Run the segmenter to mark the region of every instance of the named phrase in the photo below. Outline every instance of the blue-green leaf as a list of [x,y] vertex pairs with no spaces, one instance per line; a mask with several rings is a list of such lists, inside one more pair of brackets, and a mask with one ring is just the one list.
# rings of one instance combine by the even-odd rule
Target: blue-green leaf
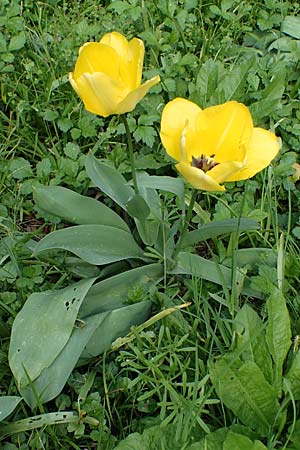
[[91,153],[86,158],[85,166],[88,175],[97,187],[118,204],[124,209],[126,210],[126,205],[130,198],[134,196],[134,191],[132,187],[128,185],[127,181],[118,170],[114,168],[109,166],[101,161],[97,160]]
[[44,369],[51,365],[68,341],[72,332],[77,315],[81,304],[86,294],[95,280],[96,279],[87,279],[71,285],[64,289],[58,291],[52,290],[32,294],[28,299],[21,310],[16,317],[13,324],[9,352],[9,361],[11,369],[16,379],[19,388],[23,387],[36,379]]
[[5,418],[11,414],[22,399],[21,397],[15,396],[3,396],[1,397],[0,398],[0,421],[4,420]]
[[108,207],[99,201],[76,193],[66,188],[57,186],[39,186],[34,189],[34,198],[39,208],[62,219],[67,222],[82,225],[87,224],[89,225],[96,224],[109,226],[129,231],[127,224],[113,211]]
[[36,254],[46,250],[59,249],[70,251],[81,258],[85,261],[91,264],[101,265],[129,258],[143,258],[143,252],[137,244],[130,233],[120,229],[102,225],[80,225],[55,231],[45,236],[37,245],[34,252]]
[[216,237],[222,235],[238,231],[242,232],[245,231],[256,230],[260,227],[254,220],[248,219],[234,219],[230,219],[217,221],[207,224],[201,226],[196,230],[187,233],[182,242],[182,248],[192,245],[200,241]]

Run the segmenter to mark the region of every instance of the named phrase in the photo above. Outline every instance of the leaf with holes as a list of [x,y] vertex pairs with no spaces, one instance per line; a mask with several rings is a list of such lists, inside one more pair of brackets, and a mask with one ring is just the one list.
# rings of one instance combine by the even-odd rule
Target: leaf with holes
[[9,361],[11,369],[16,379],[18,387],[21,388],[33,381],[40,375],[43,370],[51,365],[68,341],[72,332],[78,312],[82,302],[96,278],[81,281],[66,288],[58,291],[51,290],[32,294],[16,317],[12,329],[11,340],[9,350]]

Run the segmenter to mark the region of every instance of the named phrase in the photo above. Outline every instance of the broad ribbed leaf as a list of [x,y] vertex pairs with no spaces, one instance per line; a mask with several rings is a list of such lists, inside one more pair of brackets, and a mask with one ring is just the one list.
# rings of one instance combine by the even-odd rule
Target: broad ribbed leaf
[[267,448],[261,441],[255,440],[254,442],[247,437],[240,434],[234,433],[230,431],[227,436],[224,443],[223,450],[267,450]]
[[129,186],[126,180],[118,170],[114,168],[109,166],[101,161],[97,160],[91,153],[86,158],[85,164],[86,170],[88,175],[97,187],[118,204],[124,209],[126,210],[126,205],[129,200],[134,194],[133,188]]
[[242,232],[245,231],[256,230],[259,228],[258,224],[254,220],[248,219],[234,219],[230,219],[217,221],[207,224],[201,226],[196,230],[187,233],[182,242],[182,248],[189,246],[201,241],[234,232],[238,231]]
[[267,301],[268,317],[268,321],[266,331],[266,341],[275,366],[274,380],[274,384],[277,390],[279,397],[281,393],[282,373],[283,365],[291,344],[291,337],[292,339],[289,313],[286,304],[285,298],[281,291],[274,287],[273,291]]
[[52,232],[44,237],[37,245],[34,252],[36,254],[46,250],[59,249],[70,251],[84,260],[89,263],[98,265],[110,263],[129,258],[143,258],[143,253],[136,243],[131,234],[123,230],[103,225],[80,225],[67,228]]
[[288,380],[289,384],[294,400],[300,400],[300,354],[299,349],[294,358],[290,368],[285,377]]
[[68,341],[72,332],[80,306],[86,294],[95,280],[96,279],[87,279],[71,285],[64,289],[57,291],[53,290],[31,294],[21,310],[16,317],[13,324],[9,352],[9,361],[11,369],[16,379],[19,389],[29,384],[28,376],[32,382],[39,376],[44,369],[51,365]]
[[234,320],[234,327],[237,334],[237,349],[241,351],[241,356],[244,361],[254,361],[262,371],[267,381],[272,384],[273,379],[272,364],[272,360],[266,344],[265,335],[265,326],[257,314],[250,306],[246,304],[238,312]]
[[89,224],[87,225],[96,224],[109,226],[129,231],[127,224],[113,211],[104,204],[96,200],[76,193],[66,188],[57,186],[40,186],[34,189],[34,198],[37,206],[48,213],[52,214],[59,217],[64,221],[80,225]]
[[254,362],[250,361],[242,363],[235,354],[228,354],[213,363],[209,362],[209,370],[212,382],[217,393],[223,404],[231,410],[244,425],[248,426],[264,436],[268,435],[273,426],[280,407],[277,398],[276,390],[266,380],[262,372]]
[[11,414],[22,399],[21,397],[15,396],[3,396],[1,397],[0,398],[0,421],[4,420],[5,418]]

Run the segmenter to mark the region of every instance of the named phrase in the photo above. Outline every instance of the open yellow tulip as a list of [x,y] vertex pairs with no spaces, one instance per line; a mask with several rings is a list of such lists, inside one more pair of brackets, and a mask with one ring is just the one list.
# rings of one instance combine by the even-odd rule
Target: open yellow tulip
[[144,55],[144,45],[142,40],[135,38],[129,41],[118,32],[112,32],[104,35],[99,42],[90,42],[83,45],[80,49],[74,72],[69,74],[69,79],[74,89],[82,100],[87,110],[98,115],[106,117],[113,114],[121,114],[132,111],[136,105],[145,95],[151,87],[160,81],[160,77],[156,76],[141,85],[142,72]]
[[230,101],[223,104],[209,107],[203,110],[192,102],[182,98],[176,98],[167,104],[163,111],[161,122],[161,140],[168,154],[177,161],[176,168],[194,188],[210,191],[222,191],[226,189],[221,184],[227,181],[236,181],[250,178],[263,169],[268,166],[279,150],[279,145],[275,134],[261,128],[254,127],[251,115],[247,107],[235,101]]

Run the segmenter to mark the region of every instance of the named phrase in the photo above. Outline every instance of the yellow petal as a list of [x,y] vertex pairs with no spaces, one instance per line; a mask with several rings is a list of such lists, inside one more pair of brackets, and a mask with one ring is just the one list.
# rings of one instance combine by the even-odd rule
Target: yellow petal
[[151,87],[155,85],[160,82],[160,77],[157,75],[140,86],[134,90],[128,93],[127,95],[117,106],[115,113],[120,114],[121,114],[132,111],[135,107],[138,102],[143,98]]
[[253,123],[250,112],[246,106],[233,100],[224,104],[206,108],[203,112],[203,115],[199,115],[197,126],[197,134],[199,153],[197,157],[203,154],[208,156],[215,155],[215,160],[220,163],[232,160],[235,161],[243,161],[245,154],[245,145],[247,145],[251,137],[253,129]]
[[229,180],[230,178],[242,168],[244,167],[244,162],[230,161],[229,162],[221,163],[217,165],[210,170],[206,172],[206,175],[210,177],[216,181],[218,183],[222,183]]
[[144,55],[144,44],[142,40],[135,38],[128,42],[124,36],[117,32],[112,32],[104,35],[100,41],[101,44],[104,44],[114,49],[118,53],[120,60],[120,78],[128,85],[129,89],[134,89],[139,86],[141,82],[143,65]]
[[232,175],[228,181],[236,181],[248,179],[268,166],[277,154],[280,148],[275,134],[261,128],[254,128],[253,133],[247,148],[246,158],[245,163],[245,167]]
[[162,142],[168,154],[173,158],[178,161],[182,160],[181,153],[181,137],[184,130],[185,132],[186,146],[194,134],[198,115],[202,111],[200,107],[191,101],[181,98],[176,98],[168,103],[164,108],[161,120],[161,129],[160,134]]
[[190,184],[197,189],[209,191],[223,191],[226,189],[219,184],[212,178],[208,174],[204,172],[200,169],[190,166],[190,164],[183,162],[176,164],[177,169]]
[[93,74],[85,73],[75,81],[72,77],[72,73],[70,76],[70,81],[73,87],[82,100],[87,110],[101,116],[106,117],[112,114],[118,113],[118,105],[126,95],[127,93],[120,84],[103,73],[95,73]]
[[92,74],[98,72],[107,74],[110,77],[114,79],[118,79],[120,70],[120,59],[117,53],[114,49],[102,44],[94,42],[90,42],[82,46],[79,52],[79,55],[76,63],[74,72],[72,77],[75,81],[81,76],[85,73]]
[[144,45],[143,41],[137,38],[133,38],[129,43],[128,47],[129,51],[128,56],[128,69],[130,73],[130,77],[132,81],[132,87],[134,88],[138,87],[141,83],[143,66],[144,56]]
[[126,60],[127,59],[128,51],[128,42],[126,38],[121,34],[117,32],[109,32],[111,33],[107,33],[101,38],[100,43],[108,46],[114,49],[120,57]]

